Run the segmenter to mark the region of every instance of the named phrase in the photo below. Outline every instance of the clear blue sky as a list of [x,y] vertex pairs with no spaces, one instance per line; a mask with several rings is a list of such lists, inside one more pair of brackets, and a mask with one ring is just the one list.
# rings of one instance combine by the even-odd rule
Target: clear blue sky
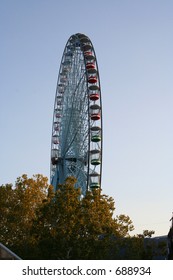
[[60,0],[0,0],[0,33],[1,37],[0,54],[0,155],[1,162],[0,173],[0,184],[14,183],[17,177],[25,173],[29,176],[39,173],[49,177],[51,132],[54,100],[57,79],[61,58],[66,42],[71,35],[77,33],[83,33],[90,37],[96,52],[100,74],[102,90],[104,133],[103,173],[102,184],[103,192],[113,197],[116,203],[116,214],[124,213],[129,215],[133,221],[136,229],[133,234],[140,233],[145,229],[154,229],[157,235],[167,234],[170,224],[169,220],[173,209],[173,73],[173,0],[108,0],[104,1]]

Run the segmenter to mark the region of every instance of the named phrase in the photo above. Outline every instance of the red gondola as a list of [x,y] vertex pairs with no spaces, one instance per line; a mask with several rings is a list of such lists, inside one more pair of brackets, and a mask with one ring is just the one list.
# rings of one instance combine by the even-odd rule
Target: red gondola
[[88,70],[89,69],[95,69],[95,64],[90,62],[89,61],[86,65],[86,69]]
[[99,97],[99,93],[90,93],[90,97],[89,95],[90,100],[94,101],[98,100],[100,96]]
[[92,84],[96,83],[97,81],[97,77],[95,76],[91,76],[88,78],[88,82]]
[[98,120],[100,120],[100,113],[94,113],[92,114],[91,115],[91,119],[95,121]]

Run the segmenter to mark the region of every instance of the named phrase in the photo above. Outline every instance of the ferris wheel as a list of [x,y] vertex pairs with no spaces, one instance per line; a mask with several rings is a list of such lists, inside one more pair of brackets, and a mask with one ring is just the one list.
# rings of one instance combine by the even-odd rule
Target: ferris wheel
[[64,183],[65,179],[70,176],[74,176],[77,180],[76,186],[81,188],[82,195],[84,195],[88,189],[101,188],[102,154],[102,114],[101,91],[98,66],[95,52],[91,41],[86,35],[78,33],[70,37],[65,47],[61,61],[57,84],[54,107],[51,143],[51,154],[50,181],[56,191],[59,184]]

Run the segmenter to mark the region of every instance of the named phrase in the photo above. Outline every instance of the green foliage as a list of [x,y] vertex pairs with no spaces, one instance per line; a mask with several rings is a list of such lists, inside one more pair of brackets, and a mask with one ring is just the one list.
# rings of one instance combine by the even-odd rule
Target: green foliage
[[22,248],[26,242],[30,239],[30,230],[32,226],[33,221],[36,217],[36,209],[41,205],[43,200],[47,197],[48,186],[47,179],[41,175],[38,174],[33,177],[28,179],[27,175],[17,178],[14,188],[11,184],[7,184],[0,187],[0,242],[7,246],[11,248]]
[[155,232],[156,231],[150,230],[152,231],[147,230],[143,230],[143,234],[138,234],[137,236],[140,238],[147,238],[145,237],[151,238],[152,236]]
[[[35,244],[38,249],[39,247],[39,258],[54,259],[54,258],[63,259],[96,259],[103,258],[104,254],[108,254],[107,250],[108,236],[119,235],[117,227],[117,223],[115,219],[113,219],[114,204],[113,199],[101,194],[100,190],[95,190],[92,192],[87,192],[86,196],[82,199],[79,199],[80,195],[80,189],[75,189],[74,186],[75,182],[74,178],[68,178],[64,184],[59,186],[59,188],[52,199],[43,204],[40,208],[37,214],[37,218],[34,222],[33,231],[35,238]],[[52,249],[49,251],[50,245]],[[45,250],[45,246],[48,248]]]
[[87,192],[85,197],[81,199],[81,193],[79,188],[75,188],[76,179],[72,177],[67,178],[63,185],[59,185],[57,192],[54,192],[52,186],[48,184],[47,178],[38,174],[29,179],[26,174],[18,178],[14,187],[9,183],[0,187],[0,241],[11,249],[23,259],[135,259],[152,258],[152,255],[146,255],[144,248],[144,242],[145,237],[153,235],[152,231],[144,231],[143,235],[139,235],[131,238],[129,233],[134,229],[131,219],[125,215],[119,215],[114,218],[115,206],[114,200],[106,195],[102,194],[100,189]]

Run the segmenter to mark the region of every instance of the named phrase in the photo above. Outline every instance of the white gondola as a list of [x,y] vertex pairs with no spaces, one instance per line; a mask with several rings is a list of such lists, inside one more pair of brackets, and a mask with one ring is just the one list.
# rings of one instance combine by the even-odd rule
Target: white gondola
[[100,188],[100,174],[96,172],[92,173],[89,175],[90,180],[89,185],[91,189]]
[[93,165],[97,165],[101,164],[101,151],[96,149],[95,150],[91,150],[90,152],[91,158],[91,164]]

